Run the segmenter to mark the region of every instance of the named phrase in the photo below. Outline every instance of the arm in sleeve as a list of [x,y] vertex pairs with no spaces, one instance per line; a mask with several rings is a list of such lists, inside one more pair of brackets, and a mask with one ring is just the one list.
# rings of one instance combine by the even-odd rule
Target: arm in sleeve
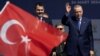
[[89,26],[89,31],[90,43],[91,50],[94,50],[94,42],[92,29],[92,25],[91,20]]
[[64,25],[68,26],[69,23],[70,13],[67,14],[62,17],[61,23]]

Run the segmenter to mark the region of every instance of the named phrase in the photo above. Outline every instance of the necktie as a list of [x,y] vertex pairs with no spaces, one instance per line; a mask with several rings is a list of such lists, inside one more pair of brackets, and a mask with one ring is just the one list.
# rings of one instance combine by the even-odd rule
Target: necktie
[[80,19],[76,21],[76,25],[78,30],[80,30],[81,24],[81,20]]
[[78,20],[78,28],[80,31],[81,21],[81,20]]

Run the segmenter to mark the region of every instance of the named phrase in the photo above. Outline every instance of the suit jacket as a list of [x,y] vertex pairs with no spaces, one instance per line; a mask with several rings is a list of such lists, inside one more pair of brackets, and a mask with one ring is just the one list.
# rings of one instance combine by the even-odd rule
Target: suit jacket
[[80,52],[84,53],[82,54],[89,53],[90,50],[93,50],[94,46],[93,48],[93,38],[92,29],[91,20],[84,17],[82,17],[81,25],[80,30],[77,28],[76,23],[77,22],[76,17],[72,16],[68,16],[64,15],[62,19],[62,24],[63,24],[69,27],[69,36],[67,40],[67,44],[65,48],[66,51],[69,51],[66,53],[73,54],[75,53],[77,49],[80,49]]
[[49,18],[43,18],[43,22],[44,21],[49,24],[52,25],[53,25],[52,22],[53,21]]
[[[48,24],[53,25],[52,20],[49,18],[44,18],[44,16],[42,20]],[[41,18],[36,14],[34,14],[35,17],[39,19]]]

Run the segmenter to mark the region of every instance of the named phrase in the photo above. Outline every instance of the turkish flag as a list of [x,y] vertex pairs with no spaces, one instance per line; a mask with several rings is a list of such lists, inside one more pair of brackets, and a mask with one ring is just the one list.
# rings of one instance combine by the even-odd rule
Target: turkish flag
[[64,40],[65,40],[67,36],[66,34],[59,31],[55,28],[51,26],[46,23],[41,21],[37,18],[33,16],[27,12],[16,6],[11,3],[7,2],[3,9],[1,10],[0,15],[0,55],[3,56],[49,56],[50,53],[53,48],[59,45],[62,41],[60,41],[60,37],[61,38]]

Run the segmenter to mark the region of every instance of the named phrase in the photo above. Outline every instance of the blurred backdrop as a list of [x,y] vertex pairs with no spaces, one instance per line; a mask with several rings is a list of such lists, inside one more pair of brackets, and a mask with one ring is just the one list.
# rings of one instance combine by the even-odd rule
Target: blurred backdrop
[[[11,2],[16,5],[30,13],[34,15],[34,11],[35,11],[34,7],[36,2],[43,2],[44,3],[46,12],[49,14],[50,19],[52,19],[54,25],[60,23],[60,20],[65,13],[65,3],[68,2],[73,6],[73,5],[77,4],[81,4],[83,6],[84,12],[84,16],[93,20],[92,21],[93,25],[92,23],[93,27],[91,28],[93,28],[94,42],[95,48],[96,56],[100,56],[100,48],[99,50],[100,46],[100,29],[99,31],[100,27],[99,24],[100,26],[100,0],[9,0],[10,2]],[[4,0],[0,0],[0,11],[4,5],[5,5],[6,1],[8,1],[8,0]],[[66,28],[66,32],[68,32],[67,27]]]

